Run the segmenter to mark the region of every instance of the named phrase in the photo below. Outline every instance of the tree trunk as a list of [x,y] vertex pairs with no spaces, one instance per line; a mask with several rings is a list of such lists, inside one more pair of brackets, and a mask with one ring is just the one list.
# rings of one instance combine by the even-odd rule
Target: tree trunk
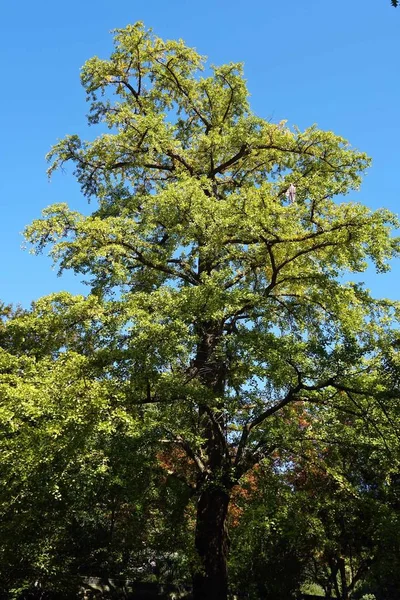
[[198,324],[199,340],[194,364],[199,380],[216,400],[210,407],[208,398],[204,404],[199,404],[199,432],[204,441],[202,448],[206,469],[199,477],[198,488],[199,494],[197,508],[195,540],[195,546],[200,562],[193,580],[193,600],[226,600],[228,589],[227,559],[229,542],[226,521],[232,483],[230,480],[231,464],[225,433],[223,427],[223,417],[220,410],[225,392],[226,363],[214,353],[223,334],[223,322],[208,321]]
[[206,487],[201,493],[198,502],[195,541],[196,549],[201,562],[200,567],[193,580],[193,600],[226,600],[228,588],[227,563],[229,540],[226,525],[227,512],[230,498],[229,493],[223,489],[216,487]]
[[348,587],[347,583],[346,576],[345,562],[343,558],[340,558],[338,562],[341,581],[341,600],[349,600],[349,596]]

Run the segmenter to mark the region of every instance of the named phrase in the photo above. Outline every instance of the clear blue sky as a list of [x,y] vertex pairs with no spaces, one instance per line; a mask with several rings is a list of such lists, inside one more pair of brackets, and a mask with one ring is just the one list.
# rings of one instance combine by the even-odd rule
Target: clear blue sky
[[[313,123],[344,136],[356,147],[369,153],[374,160],[358,199],[374,208],[385,206],[397,212],[400,198],[398,167],[400,159],[400,72],[399,68],[400,32],[400,9],[391,9],[390,0],[302,0],[255,0],[246,2],[235,0],[155,0],[138,2],[134,0],[70,0],[66,3],[43,0],[6,0],[0,10],[0,39],[2,59],[0,109],[1,128],[0,229],[0,300],[28,305],[31,300],[61,288],[76,292],[80,289],[78,280],[69,274],[57,279],[48,258],[32,256],[20,249],[22,242],[21,232],[26,224],[40,215],[41,209],[54,202],[67,202],[76,209],[88,210],[70,173],[57,175],[50,184],[47,180],[44,156],[54,142],[69,132],[91,137],[95,131],[86,131],[85,118],[87,107],[79,79],[79,70],[85,60],[95,54],[107,58],[111,49],[110,29],[141,20],[163,38],[182,38],[216,64],[232,61],[244,61],[253,109],[261,116],[275,120],[285,119],[303,128]],[[377,277],[371,272],[362,277],[376,295],[400,299],[400,265],[398,260],[390,274]]]

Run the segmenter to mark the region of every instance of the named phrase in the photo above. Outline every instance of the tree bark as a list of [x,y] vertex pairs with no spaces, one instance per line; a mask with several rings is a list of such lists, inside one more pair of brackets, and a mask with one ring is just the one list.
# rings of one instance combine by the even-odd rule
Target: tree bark
[[347,583],[346,576],[345,562],[343,558],[340,558],[338,562],[341,581],[341,600],[349,600],[349,595]]
[[205,487],[200,494],[197,507],[195,542],[196,549],[200,560],[200,567],[193,580],[193,600],[227,600],[228,584],[227,561],[229,546],[229,539],[226,524],[227,513],[230,497],[227,491],[219,487]]
[[193,578],[193,600],[226,600],[228,591],[227,561],[229,546],[229,540],[226,521],[232,483],[230,479],[231,463],[224,430],[223,416],[220,410],[225,392],[226,364],[214,353],[223,333],[223,323],[210,321],[198,325],[199,340],[194,365],[199,379],[216,400],[209,405],[208,400],[203,404],[199,404],[198,412],[199,418],[199,432],[204,441],[202,448],[206,471],[199,476],[198,485],[198,497],[195,538],[195,546],[200,562],[199,566]]

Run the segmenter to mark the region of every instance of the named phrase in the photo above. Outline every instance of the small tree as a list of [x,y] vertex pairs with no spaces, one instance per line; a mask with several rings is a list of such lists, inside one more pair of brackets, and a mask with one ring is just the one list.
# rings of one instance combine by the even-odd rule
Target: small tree
[[[333,200],[357,189],[370,160],[333,133],[312,127],[303,132],[264,120],[251,112],[240,63],[211,68],[203,77],[204,59],[181,41],[163,41],[139,24],[115,31],[115,50],[108,61],[93,57],[83,66],[82,81],[90,104],[89,123],[101,125],[103,133],[89,143],[74,135],[65,137],[50,153],[50,173],[71,161],[75,166],[75,174],[85,196],[97,198],[98,207],[87,217],[61,204],[45,209],[43,217],[27,228],[26,235],[39,252],[47,245],[61,270],[70,269],[89,277],[92,292],[85,302],[97,308],[81,351],[97,370],[95,380],[107,382],[108,398],[145,427],[151,443],[183,449],[196,473],[194,485],[197,502],[195,545],[200,560],[194,579],[194,600],[227,598],[227,557],[229,548],[226,521],[232,490],[248,470],[272,451],[285,447],[286,424],[297,420],[296,405],[307,402],[310,419],[322,420],[338,399],[351,403],[384,394],[377,369],[380,349],[389,345],[390,303],[374,301],[361,286],[343,282],[343,273],[364,271],[369,260],[381,271],[387,270],[387,260],[398,254],[398,241],[390,238],[390,228],[398,223],[386,209],[373,212],[358,203]],[[58,348],[69,349],[64,338]]]

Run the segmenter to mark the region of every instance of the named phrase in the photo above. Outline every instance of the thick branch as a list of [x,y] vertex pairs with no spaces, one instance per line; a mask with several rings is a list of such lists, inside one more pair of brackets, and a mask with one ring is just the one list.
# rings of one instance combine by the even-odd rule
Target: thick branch
[[220,424],[216,418],[211,408],[204,406],[206,412],[218,433],[219,438],[224,451],[225,457],[228,462],[230,462],[230,458],[229,449],[225,436]]
[[222,173],[232,165],[234,164],[243,157],[249,154],[250,150],[249,146],[247,144],[243,144],[237,154],[214,169],[210,174],[211,177],[213,177],[218,173]]
[[195,463],[197,467],[201,474],[204,474],[207,470],[206,466],[198,455],[191,447],[189,443],[180,436],[177,436],[176,439],[177,443],[184,449],[189,458],[191,458]]

